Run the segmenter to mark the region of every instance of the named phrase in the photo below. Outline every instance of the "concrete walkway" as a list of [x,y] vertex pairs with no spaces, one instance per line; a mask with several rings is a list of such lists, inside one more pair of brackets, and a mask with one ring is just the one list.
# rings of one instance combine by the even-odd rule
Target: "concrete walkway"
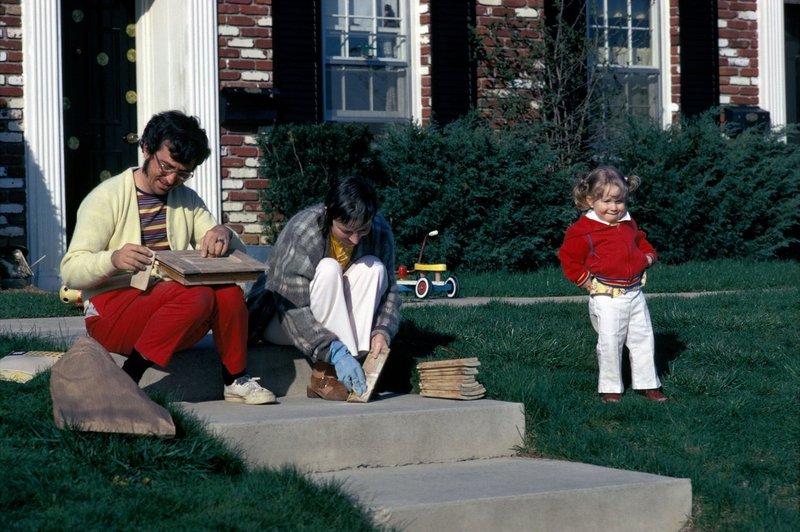
[[[692,500],[690,480],[561,461],[516,457],[525,433],[525,413],[523,404],[489,400],[459,401],[383,393],[367,404],[338,403],[306,398],[305,391],[311,372],[308,362],[295,349],[270,346],[250,349],[248,369],[279,397],[278,405],[249,406],[223,402],[218,359],[209,335],[190,350],[176,354],[167,369],[153,368],[147,371],[141,385],[147,392],[166,392],[233,447],[254,467],[276,467],[290,463],[314,479],[339,482],[369,508],[377,521],[409,531],[439,532],[540,530],[544,531],[631,530],[678,531],[690,517]],[[82,317],[0,321],[0,332],[38,335],[69,344],[85,332]],[[479,305],[494,301],[519,304],[586,300],[586,296],[562,298],[482,298],[436,299],[408,302],[412,305]],[[120,364],[123,357],[112,355]]]

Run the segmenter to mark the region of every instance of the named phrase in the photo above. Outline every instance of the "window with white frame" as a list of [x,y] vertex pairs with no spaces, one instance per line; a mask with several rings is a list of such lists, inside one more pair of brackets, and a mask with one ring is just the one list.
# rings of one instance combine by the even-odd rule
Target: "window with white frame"
[[409,59],[407,31],[408,23],[406,0],[322,0],[323,55],[324,59],[324,101],[325,119],[335,121],[391,122],[410,118],[409,85]]
[[658,13],[655,0],[587,0],[587,29],[593,52],[589,59],[591,70],[598,76],[595,91],[602,103],[602,110],[609,116],[616,116],[625,111],[658,120],[661,115],[660,78],[657,26]]

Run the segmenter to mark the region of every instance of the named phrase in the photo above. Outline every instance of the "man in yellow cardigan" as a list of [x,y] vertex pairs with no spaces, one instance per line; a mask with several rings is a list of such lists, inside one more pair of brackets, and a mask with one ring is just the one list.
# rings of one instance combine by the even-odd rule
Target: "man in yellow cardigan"
[[242,291],[237,285],[185,286],[151,277],[145,290],[130,286],[133,274],[151,268],[156,251],[198,249],[203,256],[223,256],[230,248],[244,250],[244,245],[233,231],[216,221],[196,192],[183,184],[192,177],[194,169],[210,155],[207,136],[197,119],[176,111],[167,111],[154,115],[145,128],[140,143],[144,159],[143,167],[130,169],[101,183],[87,195],[79,207],[76,225],[68,250],[61,263],[61,278],[68,287],[82,290],[87,332],[108,350],[128,356],[122,368],[138,383],[146,369],[154,364],[165,367],[175,352],[191,347],[211,330],[222,363],[225,400],[250,404],[275,403],[275,394],[260,386],[246,371],[248,316]]

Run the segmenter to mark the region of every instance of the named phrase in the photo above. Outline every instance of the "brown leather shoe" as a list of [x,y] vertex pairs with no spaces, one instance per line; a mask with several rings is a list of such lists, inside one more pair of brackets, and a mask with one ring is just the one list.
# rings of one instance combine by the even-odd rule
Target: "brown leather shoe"
[[322,362],[317,362],[312,368],[312,375],[310,383],[307,387],[307,397],[312,398],[319,398],[332,401],[344,401],[348,398],[349,393],[343,384],[337,380],[335,369],[332,365]]
[[667,396],[666,396],[658,389],[648,389],[639,391],[639,393],[649,400],[659,402],[663,402],[668,400]]

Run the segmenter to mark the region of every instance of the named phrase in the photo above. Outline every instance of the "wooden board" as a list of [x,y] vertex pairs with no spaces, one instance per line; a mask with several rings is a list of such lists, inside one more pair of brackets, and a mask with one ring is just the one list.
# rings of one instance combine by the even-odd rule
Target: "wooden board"
[[385,348],[375,357],[369,353],[362,366],[366,377],[367,388],[364,394],[359,395],[352,391],[347,398],[347,402],[364,403],[369,401],[374,390],[381,372],[390,353],[390,349]]
[[479,373],[477,368],[445,368],[443,369],[435,369],[419,370],[420,377],[435,376],[473,376]]
[[436,398],[467,400],[475,400],[483,398],[485,395],[485,391],[470,393],[463,393],[452,391],[431,390],[423,392],[420,392],[420,396]]
[[423,391],[436,390],[448,390],[464,392],[464,393],[468,392],[479,391],[485,392],[485,388],[480,383],[476,382],[474,383],[465,384],[451,383],[443,383],[431,384],[421,383],[419,388]]
[[481,366],[479,361],[475,356],[470,358],[454,359],[421,362],[417,364],[417,369],[421,370],[445,368],[476,367]]
[[50,368],[63,356],[64,352],[56,351],[39,351],[31,350],[29,351],[12,351],[0,360],[0,380],[5,380],[23,383],[29,381],[36,375]]
[[236,250],[224,257],[201,257],[199,250],[187,250],[185,251],[161,251],[156,253],[156,266],[161,274],[187,286],[215,284],[225,284],[255,280],[264,269],[266,265],[240,251]]
[[473,376],[468,377],[470,378],[464,379],[427,379],[420,379],[420,385],[423,386],[445,385],[449,386],[456,385],[469,385],[473,384],[477,382]]

